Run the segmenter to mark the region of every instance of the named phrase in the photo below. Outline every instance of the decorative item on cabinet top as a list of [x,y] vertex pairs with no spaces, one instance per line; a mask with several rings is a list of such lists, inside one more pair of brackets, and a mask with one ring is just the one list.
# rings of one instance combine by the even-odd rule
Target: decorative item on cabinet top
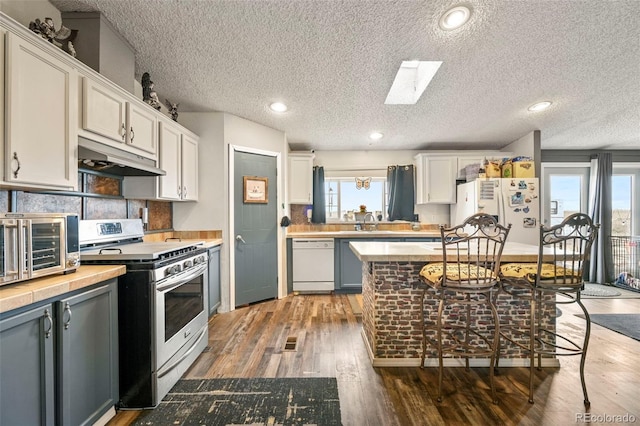
[[78,30],[72,30],[62,25],[58,30],[55,30],[53,19],[49,17],[45,17],[43,22],[38,19],[29,23],[29,29],[34,32],[40,35],[51,43],[60,48],[74,57],[76,57],[76,52],[72,42],[75,40]]
[[178,115],[178,111],[179,103],[173,103],[167,99],[165,99],[165,104],[169,110],[169,114],[173,120],[177,122]]
[[161,110],[161,105],[159,100],[157,94],[154,89],[154,84],[151,80],[150,75],[147,71],[142,75],[141,82],[143,90],[143,101],[147,103],[157,110]]

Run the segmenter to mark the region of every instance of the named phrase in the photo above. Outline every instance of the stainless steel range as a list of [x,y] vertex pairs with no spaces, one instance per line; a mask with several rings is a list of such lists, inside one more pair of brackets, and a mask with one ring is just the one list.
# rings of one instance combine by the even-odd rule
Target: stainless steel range
[[144,230],[140,219],[126,219],[122,220],[81,220],[79,229],[82,264],[126,264],[126,274],[119,277],[118,291],[119,339],[119,381],[120,397],[119,408],[126,409],[154,408],[206,347],[208,338],[207,319],[208,283],[207,270],[207,253],[202,243],[187,243],[179,241],[155,242],[143,242]]

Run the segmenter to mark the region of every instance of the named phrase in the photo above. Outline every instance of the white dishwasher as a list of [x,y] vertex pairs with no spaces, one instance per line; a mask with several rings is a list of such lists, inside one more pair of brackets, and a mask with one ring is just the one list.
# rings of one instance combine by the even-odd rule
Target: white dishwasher
[[293,285],[293,290],[303,292],[321,292],[326,293],[334,290],[334,240],[331,238],[320,238],[304,239],[294,238],[292,242],[292,257],[293,269],[292,273]]

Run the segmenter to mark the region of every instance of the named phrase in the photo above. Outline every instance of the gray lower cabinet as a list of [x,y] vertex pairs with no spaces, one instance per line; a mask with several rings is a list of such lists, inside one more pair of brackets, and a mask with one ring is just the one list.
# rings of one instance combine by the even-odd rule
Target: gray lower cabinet
[[117,279],[111,279],[89,289],[68,294],[52,302],[32,308],[28,307],[18,313],[3,315],[0,320],[0,425],[76,425],[93,424],[113,406],[118,398]]
[[220,285],[220,254],[221,246],[215,246],[208,250],[209,261],[208,274],[209,286],[208,290],[209,298],[209,316],[215,314],[221,302]]
[[0,425],[55,425],[54,354],[53,305],[49,304],[0,320]]
[[371,241],[394,242],[433,242],[440,241],[440,238],[430,237],[406,237],[402,238],[361,238],[335,239],[335,291],[341,293],[358,293],[362,291],[362,263],[348,246],[351,241]]
[[334,275],[335,281],[335,291],[342,293],[360,293],[362,289],[362,263],[348,246],[351,241],[373,241],[396,242],[402,241],[402,238],[351,238],[347,239],[335,239],[335,271]]

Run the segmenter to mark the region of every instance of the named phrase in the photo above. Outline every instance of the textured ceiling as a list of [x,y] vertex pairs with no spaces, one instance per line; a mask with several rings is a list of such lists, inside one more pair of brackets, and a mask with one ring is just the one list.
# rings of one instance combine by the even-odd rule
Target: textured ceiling
[[[543,149],[640,149],[640,1],[592,0],[462,0],[474,10],[470,22],[461,29],[443,33],[437,23],[443,12],[458,2],[443,0],[418,1],[410,0],[277,0],[228,1],[214,0],[50,0],[60,11],[100,11],[136,50],[136,80],[146,71],[150,73],[160,98],[180,103],[180,111],[224,111],[286,132],[292,149],[345,150],[500,148],[534,130],[541,130]],[[416,105],[383,105],[400,62],[411,59],[445,62]],[[541,100],[553,100],[553,106],[544,112],[528,113],[526,107]],[[266,106],[273,101],[284,101],[291,109],[285,114],[272,114]],[[385,134],[381,141],[371,142],[367,135],[375,130]]]

